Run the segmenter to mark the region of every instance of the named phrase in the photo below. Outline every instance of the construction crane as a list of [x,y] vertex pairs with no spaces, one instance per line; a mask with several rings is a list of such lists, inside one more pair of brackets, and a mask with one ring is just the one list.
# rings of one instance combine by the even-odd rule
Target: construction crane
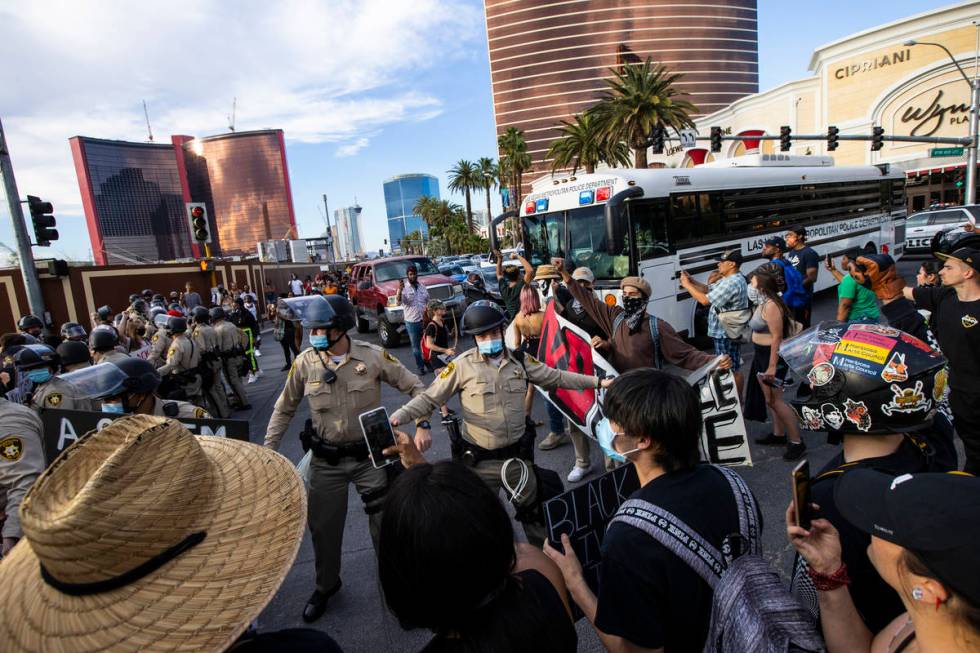
[[229,130],[233,133],[235,130],[236,109],[237,103],[237,97],[233,97],[233,103],[232,110],[231,114],[227,117],[229,121]]
[[148,141],[152,143],[154,139],[151,128],[146,101],[144,99],[142,102],[143,106],[145,119],[148,132]]

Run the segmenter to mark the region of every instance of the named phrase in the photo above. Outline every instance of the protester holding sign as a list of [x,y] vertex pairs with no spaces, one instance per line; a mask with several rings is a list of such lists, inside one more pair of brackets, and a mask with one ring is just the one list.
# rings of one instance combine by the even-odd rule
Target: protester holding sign
[[[844,520],[836,501],[838,485],[855,470],[868,467],[892,475],[933,471],[934,459],[923,435],[933,427],[933,413],[945,383],[944,358],[925,343],[894,328],[877,324],[822,322],[783,344],[779,352],[797,377],[807,379],[812,393],[793,402],[804,428],[812,430],[834,429],[843,432],[843,448],[812,480],[812,495],[820,516],[839,530],[852,598],[867,627],[874,632],[883,628],[903,610],[899,598],[880,578],[867,554],[869,536]],[[794,569],[792,590],[814,615],[818,612],[816,590],[825,579],[798,559]]]
[[863,616],[854,598],[852,574],[842,554],[842,543],[835,526],[825,519],[815,519],[809,529],[801,528],[794,520],[792,506],[785,513],[788,538],[816,575],[824,579],[818,586],[822,629],[829,653],[869,653],[873,651],[966,653],[980,650],[980,558],[977,554],[978,525],[980,521],[980,479],[957,474],[907,474],[897,477],[868,469],[858,469],[842,477],[834,497],[846,524],[870,540],[868,555],[878,574],[900,600],[901,612],[883,627],[872,627]]
[[[653,369],[636,369],[617,377],[607,392],[603,405],[608,421],[598,440],[609,456],[635,465],[641,486],[630,498],[639,499],[670,512],[719,550],[726,535],[740,532],[738,508],[728,479],[714,467],[699,464],[702,420],[697,393],[683,380]],[[676,652],[702,651],[711,616],[712,589],[690,565],[645,532],[627,523],[613,522],[605,534],[598,597],[587,585],[567,534],[562,537],[564,553],[546,544],[544,552],[558,564],[572,597],[596,629],[604,646],[610,651],[652,649]]]

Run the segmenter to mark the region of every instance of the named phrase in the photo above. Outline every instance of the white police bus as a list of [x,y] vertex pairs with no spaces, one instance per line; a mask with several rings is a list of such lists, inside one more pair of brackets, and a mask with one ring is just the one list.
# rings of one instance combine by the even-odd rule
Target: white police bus
[[[652,285],[651,311],[691,336],[703,335],[704,319],[696,319],[696,303],[679,285],[679,272],[684,269],[702,283],[716,266],[717,257],[727,249],[740,248],[745,260],[743,274],[763,263],[762,249],[765,238],[784,234],[790,226],[805,225],[809,243],[821,256],[837,255],[853,248],[889,253],[897,259],[903,254],[906,210],[904,171],[889,165],[834,167],[832,157],[756,154],[719,161],[692,168],[612,169],[591,174],[548,176],[538,179],[521,206],[525,255],[535,266],[562,257],[569,265],[590,267],[596,276],[595,290],[609,305],[618,301],[618,281],[628,275],[641,275]],[[821,264],[816,290],[836,285],[834,280]]]

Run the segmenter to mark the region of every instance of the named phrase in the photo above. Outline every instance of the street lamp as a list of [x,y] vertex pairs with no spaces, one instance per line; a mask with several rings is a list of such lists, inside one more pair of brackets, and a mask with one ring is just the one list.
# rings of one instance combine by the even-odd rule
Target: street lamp
[[978,69],[978,58],[980,58],[980,22],[974,20],[972,24],[977,28],[977,35],[974,74],[974,79],[970,79],[951,52],[946,46],[940,43],[909,40],[904,42],[904,46],[929,45],[941,48],[947,54],[971,89],[970,119],[969,130],[971,142],[968,148],[968,156],[966,170],[964,204],[976,204],[976,175],[978,159],[978,117],[980,117],[980,81],[977,77]]

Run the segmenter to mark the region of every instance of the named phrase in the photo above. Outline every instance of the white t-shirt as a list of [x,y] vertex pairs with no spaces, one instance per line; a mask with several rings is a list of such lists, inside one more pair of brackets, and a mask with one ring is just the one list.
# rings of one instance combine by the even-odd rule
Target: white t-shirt
[[298,279],[292,279],[289,283],[290,291],[296,296],[301,296],[304,294],[303,283]]

